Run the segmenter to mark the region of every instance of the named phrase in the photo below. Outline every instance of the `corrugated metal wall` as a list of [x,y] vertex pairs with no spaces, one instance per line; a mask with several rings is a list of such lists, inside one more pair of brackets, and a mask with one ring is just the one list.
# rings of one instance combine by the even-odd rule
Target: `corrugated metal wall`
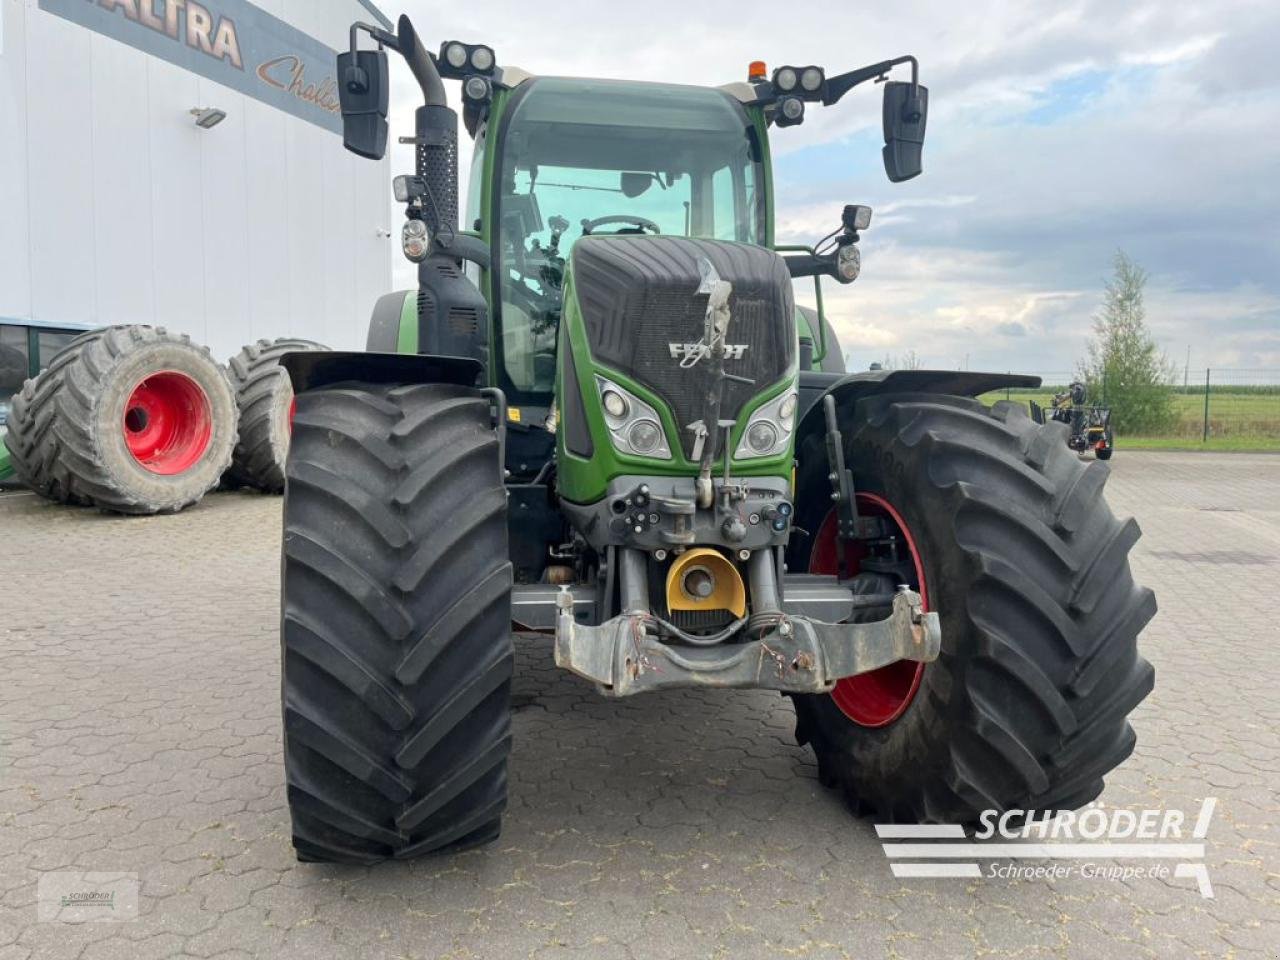
[[[35,0],[0,0],[4,18],[0,54],[0,316],[84,323],[156,322],[190,334],[224,359],[252,339],[294,334],[342,348],[361,348],[373,301],[390,288],[392,244],[383,234],[390,227],[388,164],[362,160],[344,151],[338,135],[37,8]],[[262,0],[257,5],[334,48],[343,48],[350,21],[370,17],[357,0]],[[228,118],[210,131],[196,127],[188,111],[199,105],[223,108]]]

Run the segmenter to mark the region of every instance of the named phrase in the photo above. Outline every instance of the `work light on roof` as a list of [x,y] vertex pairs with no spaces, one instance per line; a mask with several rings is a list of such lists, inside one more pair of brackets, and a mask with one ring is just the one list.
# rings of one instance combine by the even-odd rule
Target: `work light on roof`
[[496,63],[495,53],[491,47],[481,44],[470,44],[458,41],[447,41],[441,46],[436,65],[444,78],[461,79],[468,75],[477,74],[488,76],[493,74]]
[[800,84],[805,91],[810,93],[817,92],[820,88],[824,79],[823,70],[818,67],[806,67],[800,75]]

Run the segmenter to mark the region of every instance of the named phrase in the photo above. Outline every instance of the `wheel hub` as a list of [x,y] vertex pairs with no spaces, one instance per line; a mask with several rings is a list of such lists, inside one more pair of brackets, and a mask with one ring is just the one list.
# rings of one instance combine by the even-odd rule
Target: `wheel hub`
[[133,458],[146,470],[157,475],[176,475],[190,468],[203,457],[211,442],[213,420],[210,402],[203,388],[191,376],[175,371],[162,371],[147,377],[133,389],[125,406],[122,429],[126,445]]
[[[918,691],[925,664],[907,660],[902,660],[877,670],[839,680],[831,694],[832,700],[845,716],[861,726],[874,728],[888,726],[905,712]],[[912,585],[921,596],[924,611],[930,609],[922,559],[916,543],[900,514],[887,500],[875,494],[858,492],[856,496],[859,513],[882,518],[907,552],[915,573],[916,583]],[[839,521],[833,509],[825,518],[815,537],[809,567],[811,573],[838,574],[837,533]],[[865,551],[857,542],[846,542],[846,551],[851,575],[856,574]]]

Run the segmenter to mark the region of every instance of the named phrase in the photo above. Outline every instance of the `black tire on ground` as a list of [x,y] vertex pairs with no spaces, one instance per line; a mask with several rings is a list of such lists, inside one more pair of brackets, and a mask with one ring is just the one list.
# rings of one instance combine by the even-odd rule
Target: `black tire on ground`
[[312,341],[294,338],[281,338],[273,341],[259,340],[243,348],[227,362],[235,393],[239,416],[239,438],[226,479],[233,485],[248,486],[270,493],[280,493],[284,487],[284,473],[289,444],[290,428],[289,417],[293,399],[293,390],[287,374],[278,363],[285,353],[328,350],[325,346]]
[[511,565],[508,560],[505,491],[489,403],[474,389],[448,385],[388,386],[350,383],[304,392],[297,400],[284,510],[282,625],[284,752],[294,846],[300,860],[366,863],[473,846],[497,838],[506,798],[513,651],[510,630]]
[[[1082,462],[1066,445],[1065,425],[1035,425],[1020,405],[1002,401],[991,408],[966,398],[928,394],[871,397],[840,411],[840,424],[856,486],[894,505],[920,550],[930,606],[941,614],[942,656],[925,667],[918,690],[900,716],[878,727],[855,724],[829,695],[796,696],[797,741],[813,745],[824,784],[840,787],[854,811],[906,822],[971,821],[984,809],[1067,809],[1082,806],[1102,792],[1103,776],[1130,755],[1136,741],[1126,716],[1152,690],[1154,670],[1138,653],[1135,638],[1157,609],[1153,594],[1133,582],[1126,555],[1140,534],[1134,520],[1116,520],[1101,495],[1110,468],[1096,461]],[[819,436],[807,438],[800,454],[798,525],[816,531],[829,507],[826,459]],[[808,545],[801,539],[789,557],[791,570],[807,569]]]
[[12,404],[7,441],[18,477],[36,491],[59,502],[88,505],[126,514],[173,513],[199,500],[216,483],[230,461],[236,438],[235,398],[226,373],[205,348],[159,327],[135,325],[103,328],[78,337],[59,352],[47,370],[27,384]]

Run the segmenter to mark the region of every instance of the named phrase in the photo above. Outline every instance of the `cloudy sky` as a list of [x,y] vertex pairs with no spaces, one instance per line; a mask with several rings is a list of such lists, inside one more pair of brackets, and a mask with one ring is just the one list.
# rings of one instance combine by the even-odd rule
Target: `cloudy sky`
[[[843,203],[868,203],[876,210],[872,228],[863,235],[863,276],[850,287],[825,286],[828,308],[853,366],[914,349],[926,366],[1046,372],[1069,370],[1081,355],[1115,250],[1124,249],[1149,271],[1148,314],[1155,336],[1177,366],[1216,367],[1280,368],[1280,5],[1274,2],[1136,3],[1096,0],[780,4],[651,0],[642,4],[486,2],[450,5],[408,0],[380,5],[390,15],[407,12],[432,48],[445,38],[490,43],[502,63],[541,73],[716,84],[744,78],[748,61],[824,64],[830,74],[908,52],[918,56],[931,99],[924,175],[905,184],[889,184],[880,165],[879,90],[859,87],[835,107],[810,111],[803,127],[773,131],[779,241],[812,241],[836,226]],[[397,70],[392,133],[409,133],[415,96],[406,70]],[[411,169],[411,158],[403,150],[392,157],[397,171]],[[398,267],[397,285],[410,285],[412,272]]]

